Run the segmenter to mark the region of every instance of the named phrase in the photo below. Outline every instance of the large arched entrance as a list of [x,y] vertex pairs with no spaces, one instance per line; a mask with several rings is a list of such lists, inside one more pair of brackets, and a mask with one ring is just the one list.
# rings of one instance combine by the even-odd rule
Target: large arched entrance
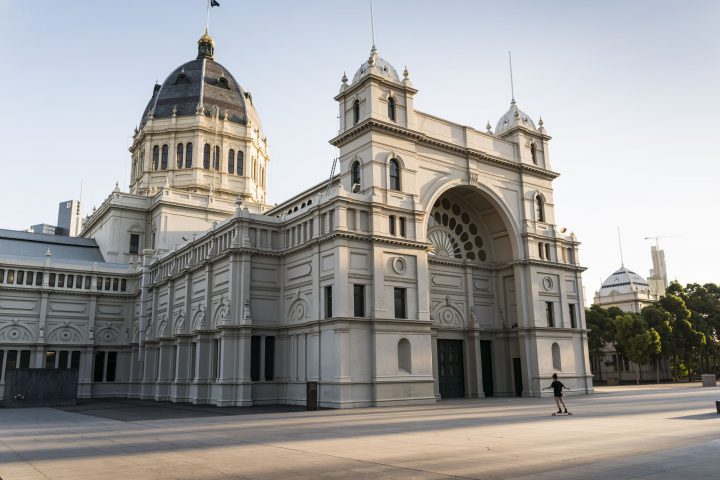
[[506,392],[511,381],[512,344],[509,340],[508,328],[517,321],[514,274],[511,262],[517,255],[520,243],[507,210],[496,198],[474,186],[464,185],[453,187],[439,194],[433,202],[427,219],[426,238],[430,246],[428,257],[431,314],[435,344],[435,356],[436,394],[442,398],[491,396],[499,392]]

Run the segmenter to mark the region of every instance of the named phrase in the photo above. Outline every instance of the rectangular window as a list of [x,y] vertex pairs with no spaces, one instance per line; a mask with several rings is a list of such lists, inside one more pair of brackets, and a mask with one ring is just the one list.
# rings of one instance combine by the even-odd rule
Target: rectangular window
[[37,286],[42,286],[43,280],[43,274],[42,272],[38,272],[36,275],[36,279],[35,284]]
[[96,382],[102,382],[103,380],[105,364],[105,352],[97,351],[94,355],[94,359],[93,380]]
[[25,272],[21,270],[17,272],[17,284],[19,285],[23,284],[24,280],[24,276]]
[[80,351],[73,351],[71,355],[70,366],[70,368],[75,369],[79,369],[80,365],[81,353]]
[[173,382],[176,378],[176,374],[177,352],[177,346],[173,346],[171,352],[170,376],[170,378]]
[[57,286],[61,288],[64,287],[65,283],[65,275],[63,274],[59,274],[58,277],[58,284]]
[[56,356],[56,352],[54,351],[47,351],[46,353],[45,366],[46,369],[53,369],[55,368]]
[[122,279],[121,281],[120,290],[124,292],[125,291],[127,290],[127,281],[126,279]]
[[137,234],[130,234],[130,238],[129,253],[132,254],[138,254],[139,252],[139,246],[140,236]]
[[539,258],[544,259],[544,252],[543,243],[538,243],[538,252]]
[[270,381],[274,379],[274,356],[275,336],[267,336],[265,339],[265,370],[264,374],[265,380]]
[[58,363],[57,368],[61,369],[65,369],[69,368],[68,362],[69,352],[70,351],[60,351],[59,354],[58,359]]
[[74,276],[72,275],[68,275],[67,278],[67,286],[68,288],[72,288],[74,284]]
[[26,281],[26,285],[31,285],[33,284],[34,276],[34,272],[28,272],[27,274]]
[[118,278],[114,278],[113,281],[113,288],[112,286],[113,291],[118,291],[119,287],[119,280]]
[[576,311],[575,304],[569,304],[569,312],[570,324],[573,329],[577,328],[576,315]]
[[102,290],[103,288],[103,277],[98,277],[97,280],[96,289],[98,290]]
[[196,359],[197,345],[198,344],[194,343],[192,344],[191,353],[190,375],[190,379],[193,380],[196,378]]
[[105,278],[104,289],[106,291],[110,291],[111,287],[111,278]]
[[402,238],[406,237],[406,221],[405,217],[399,217],[399,233]]
[[553,302],[545,302],[546,304],[546,312],[547,326],[549,327],[553,327],[555,326],[554,321],[554,313]]
[[568,263],[573,264],[575,263],[574,254],[574,249],[572,248],[568,248]]
[[91,277],[86,275],[85,280],[84,288],[89,290],[91,286]]
[[54,288],[56,280],[56,275],[55,273],[51,273],[49,277],[49,286]]
[[324,298],[325,314],[325,318],[329,318],[333,316],[332,307],[332,286],[327,286],[323,288],[325,293]]
[[14,369],[17,368],[17,361],[18,351],[16,350],[9,350],[7,354],[7,357],[6,370]]
[[213,339],[212,360],[212,378],[216,380],[219,378],[219,373],[220,367],[219,369],[220,357],[220,339]]
[[9,284],[13,284],[15,279],[15,274],[14,270],[8,270],[7,275],[7,283]]
[[406,318],[406,288],[394,288],[394,302],[395,318],[399,318],[403,319]]
[[391,215],[389,217],[389,234],[392,235],[396,235],[396,220],[395,216]]
[[552,260],[551,255],[551,247],[549,243],[546,243],[545,246],[545,256],[546,260],[550,261]]
[[251,338],[251,356],[250,375],[252,381],[260,381],[260,355],[261,337],[254,334]]
[[30,364],[31,352],[30,350],[24,350],[20,352],[20,357],[19,368],[30,368]]
[[106,382],[114,382],[116,377],[117,352],[107,352],[107,363]]
[[365,317],[365,285],[357,285],[353,285],[354,314],[355,317]]
[[4,283],[5,271],[4,269],[0,269],[0,283]]
[[4,354],[4,350],[0,350],[0,380],[1,382],[4,378]]

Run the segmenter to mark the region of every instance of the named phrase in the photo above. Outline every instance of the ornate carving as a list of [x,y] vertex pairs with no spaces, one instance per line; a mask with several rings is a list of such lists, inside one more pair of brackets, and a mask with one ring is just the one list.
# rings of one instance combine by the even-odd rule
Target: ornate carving
[[48,336],[48,341],[55,343],[73,343],[82,342],[83,336],[79,329],[69,325],[69,322],[64,322],[64,325],[53,329]]
[[23,326],[16,324],[16,320],[14,320],[13,325],[4,327],[5,328],[0,329],[0,340],[4,341],[15,342],[28,341],[32,341],[32,334],[29,329]]
[[446,297],[446,302],[436,307],[431,317],[434,324],[441,328],[463,328],[463,320],[462,315],[459,310],[450,304],[449,297]]
[[205,305],[201,304],[197,309],[196,313],[194,314],[192,326],[193,330],[204,330],[206,327],[206,309]]
[[288,317],[291,322],[299,322],[306,318],[310,317],[310,306],[306,300],[301,298],[296,298],[290,306],[289,311]]

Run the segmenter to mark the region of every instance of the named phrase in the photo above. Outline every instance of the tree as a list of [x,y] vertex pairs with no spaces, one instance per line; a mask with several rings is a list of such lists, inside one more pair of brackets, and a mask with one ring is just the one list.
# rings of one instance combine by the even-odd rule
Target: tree
[[642,310],[641,314],[643,319],[651,330],[652,329],[658,334],[660,343],[660,350],[650,358],[655,362],[656,370],[656,382],[660,383],[660,365],[662,360],[669,360],[673,354],[674,350],[671,321],[672,321],[672,315],[657,305],[650,305]]
[[[593,305],[588,309],[586,309],[586,323],[589,330],[588,337],[588,346],[590,354],[601,359],[604,355],[604,350],[607,345],[614,344],[615,338],[615,324],[612,317],[609,315],[608,311],[597,305]],[[602,381],[602,361],[598,362],[599,369],[597,373],[599,381]]]
[[636,374],[636,382],[640,384],[640,369],[641,365],[649,363],[653,355],[659,354],[661,347],[659,334],[653,329],[649,329],[646,323],[640,315],[636,314],[627,313],[615,318],[616,330],[616,342],[622,349],[624,354],[629,360],[637,365]]

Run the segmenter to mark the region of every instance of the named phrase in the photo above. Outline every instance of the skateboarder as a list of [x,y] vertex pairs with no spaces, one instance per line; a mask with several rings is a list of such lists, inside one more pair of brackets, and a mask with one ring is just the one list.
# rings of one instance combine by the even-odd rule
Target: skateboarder
[[563,395],[562,390],[564,389],[571,390],[558,380],[557,374],[552,374],[553,381],[550,386],[543,389],[543,390],[552,388],[554,391],[554,396],[558,409],[557,413],[559,414],[563,413],[563,410],[561,408],[561,404],[565,414],[568,414],[568,411],[563,399]]

